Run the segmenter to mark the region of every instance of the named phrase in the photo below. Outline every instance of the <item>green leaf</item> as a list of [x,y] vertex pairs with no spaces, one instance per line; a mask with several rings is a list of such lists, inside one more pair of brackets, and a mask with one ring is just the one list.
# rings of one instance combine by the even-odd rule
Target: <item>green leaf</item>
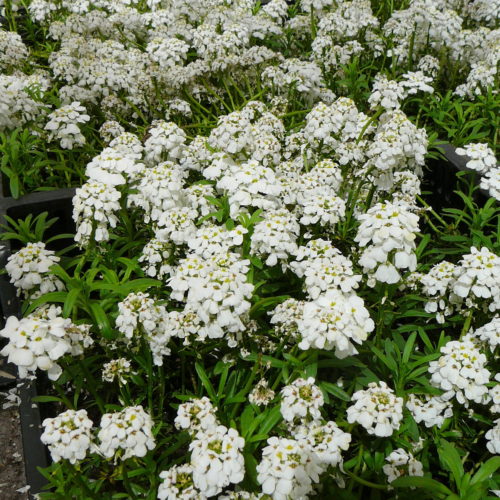
[[475,474],[472,478],[471,485],[482,482],[490,478],[500,467],[500,456],[495,456],[486,461]]
[[101,332],[106,338],[111,339],[114,337],[112,329],[107,316],[99,303],[94,302],[90,306],[95,322],[99,328]]
[[64,303],[66,299],[67,292],[60,291],[58,292],[50,292],[39,297],[29,304],[28,308],[24,312],[25,315],[29,314],[38,308],[48,303]]
[[351,397],[342,389],[337,385],[332,383],[326,382],[321,382],[319,385],[320,388],[326,392],[341,400],[349,402],[351,401]]
[[195,369],[207,393],[212,401],[217,401],[217,397],[214,389],[203,367],[200,363],[196,362],[195,365]]
[[405,476],[406,477],[401,477],[392,482],[391,486],[395,488],[408,488],[413,487],[427,489],[432,491],[436,493],[440,493],[446,495],[454,495],[454,498],[457,498],[450,489],[441,483],[431,478],[427,477]]
[[63,311],[63,317],[67,318],[68,317],[69,317],[71,313],[80,294],[81,290],[78,288],[73,288],[73,289],[69,291],[64,302]]
[[464,469],[459,454],[453,445],[452,445],[447,441],[441,438],[440,442],[440,446],[438,449],[439,456],[441,460],[445,466],[452,474],[456,483],[458,487],[462,480],[464,473]]

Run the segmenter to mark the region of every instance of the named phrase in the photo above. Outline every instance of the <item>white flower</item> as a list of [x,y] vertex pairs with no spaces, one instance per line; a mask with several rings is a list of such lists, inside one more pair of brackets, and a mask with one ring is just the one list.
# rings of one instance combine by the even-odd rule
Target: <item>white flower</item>
[[396,479],[404,475],[411,476],[422,476],[424,475],[422,463],[414,458],[412,454],[400,448],[396,449],[390,455],[386,457],[386,461],[390,463],[383,466],[383,471],[388,477],[389,484],[391,483]]
[[308,446],[315,462],[326,470],[330,466],[337,466],[343,463],[342,452],[348,450],[351,440],[351,435],[341,430],[334,421],[329,421],[323,424],[313,421],[296,428],[293,433],[296,440]]
[[142,292],[130,293],[123,301],[118,304],[119,313],[116,319],[116,328],[124,335],[126,343],[129,344],[133,341],[140,344],[140,338],[144,337],[149,344],[153,357],[154,364],[159,366],[163,365],[163,356],[167,356],[171,353],[168,344],[171,337],[171,333],[165,325],[164,320],[167,313],[165,307],[158,304],[146,294]]
[[262,215],[262,220],[255,225],[251,239],[251,252],[256,255],[263,256],[267,256],[266,265],[271,266],[275,265],[280,261],[286,261],[290,255],[295,255],[297,248],[296,240],[300,232],[300,227],[294,215],[285,208],[275,210],[271,209],[265,211]]
[[80,146],[84,145],[86,141],[77,124],[89,122],[90,118],[86,113],[85,107],[80,105],[80,102],[74,102],[69,105],[61,107],[48,115],[49,120],[45,126],[45,130],[49,131],[48,141],[59,140],[60,144],[63,149],[73,149],[75,145]]
[[205,500],[207,497],[200,492],[193,484],[193,469],[191,465],[187,464],[177,465],[165,471],[161,472],[159,476],[162,480],[159,486],[157,496],[158,500]]
[[487,448],[491,453],[496,455],[500,455],[500,419],[494,420],[495,426],[486,432],[485,436],[487,440]]
[[171,241],[178,246],[186,243],[195,235],[196,231],[195,221],[198,219],[198,213],[194,210],[187,207],[176,207],[165,211],[160,214],[157,224],[156,235],[156,239],[167,241]]
[[317,299],[321,293],[325,292],[330,289],[339,289],[343,292],[348,293],[357,288],[362,278],[361,275],[355,275],[352,267],[352,263],[348,258],[344,257],[340,251],[332,246],[329,242],[321,239],[309,241],[305,246],[299,247],[296,257],[296,261],[290,263],[291,270],[300,277],[305,277],[304,288],[312,299]]
[[439,396],[434,396],[424,395],[424,402],[414,394],[410,394],[406,405],[407,409],[411,412],[413,417],[417,423],[423,422],[427,428],[435,426],[439,428],[443,425],[445,419],[453,417],[453,411],[452,404]]
[[369,333],[374,330],[374,323],[371,319],[362,299],[354,293],[345,294],[335,289],[329,289],[326,293],[322,294],[314,302],[305,302],[302,317],[296,322],[302,339],[299,344],[300,348],[306,350],[310,348],[325,349],[330,350],[335,348],[335,355],[341,359],[358,352],[352,342],[360,344],[367,338]]
[[199,431],[207,431],[218,426],[219,424],[216,414],[217,408],[214,408],[211,402],[206,396],[200,399],[193,399],[185,403],[180,404],[177,413],[174,424],[176,428],[182,430],[187,430],[191,435],[195,435]]
[[17,289],[18,295],[22,292],[27,296],[39,295],[58,290],[64,290],[64,284],[55,276],[50,273],[50,267],[57,263],[61,260],[53,251],[46,249],[44,242],[30,243],[20,250],[9,256],[5,269],[9,275],[10,281]]
[[495,168],[491,168],[481,179],[480,184],[481,189],[488,191],[490,196],[500,201],[500,166]]
[[204,326],[197,331],[199,339],[223,337],[226,332],[234,333],[243,331],[245,326],[240,318],[251,308],[249,300],[253,291],[253,285],[247,282],[246,274],[249,268],[249,261],[240,259],[236,254],[229,252],[212,255],[207,260],[195,254],[190,254],[180,262],[168,283],[172,290],[171,299],[181,301],[185,301],[190,311],[195,311]]
[[244,460],[242,452],[245,442],[235,429],[220,425],[210,429],[198,432],[195,439],[191,442],[189,448],[191,452],[191,464],[193,468],[193,483],[202,493],[208,497],[216,495],[222,491],[227,485],[240,483],[243,479],[245,474]]
[[457,401],[468,408],[469,401],[484,404],[489,401],[488,389],[486,385],[489,381],[490,373],[486,368],[487,358],[478,348],[471,336],[467,335],[460,341],[450,341],[439,350],[443,354],[438,360],[430,362],[428,371],[432,374],[431,384],[446,392],[441,397],[446,400],[456,397]]
[[262,486],[262,492],[270,496],[275,500],[305,499],[312,489],[312,483],[318,482],[322,468],[312,456],[310,448],[306,442],[283,438],[272,437],[267,440],[268,445],[262,450],[262,459],[257,468],[257,480]]
[[465,301],[466,307],[476,307],[479,301],[488,304],[488,308],[492,313],[500,308],[500,258],[484,246],[479,251],[476,247],[471,247],[471,253],[464,256],[455,269],[454,274],[454,281],[451,287],[452,291],[456,296]]
[[494,352],[496,348],[500,345],[500,317],[498,315],[488,323],[477,329],[471,333],[471,336],[488,345],[491,351]]
[[474,170],[484,175],[489,171],[497,166],[495,154],[491,148],[489,147],[487,143],[471,143],[462,148],[457,148],[455,153],[462,156],[466,156],[470,159],[466,164],[467,168]]
[[404,97],[404,87],[394,80],[390,80],[384,75],[379,73],[375,77],[373,85],[372,93],[368,100],[369,105],[373,109],[379,106],[381,106],[386,109],[400,108],[400,102]]
[[298,322],[303,316],[304,302],[291,298],[280,304],[273,310],[268,313],[271,317],[270,323],[275,326],[275,331],[278,336],[285,339],[288,337],[297,338],[299,337],[299,331]]
[[172,267],[169,263],[169,259],[175,252],[173,243],[167,241],[167,242],[153,238],[145,245],[138,260],[148,277],[156,277],[161,280],[170,275]]
[[116,214],[120,209],[120,203],[121,193],[112,186],[97,182],[89,182],[77,189],[73,201],[73,218],[77,227],[77,232],[75,236],[75,241],[82,247],[88,244],[92,237],[95,242],[109,241],[109,227],[114,228],[118,222],[118,218]]
[[368,383],[368,390],[360,390],[354,393],[350,399],[356,403],[347,409],[347,418],[349,423],[356,422],[360,424],[367,430],[369,434],[381,437],[387,437],[392,435],[394,430],[399,429],[400,423],[403,417],[403,399],[395,396],[393,390],[389,388],[385,382],[381,381],[377,383]]
[[266,406],[274,399],[275,395],[274,391],[268,387],[268,381],[265,379],[261,379],[255,386],[249,394],[248,397],[249,402],[258,406]]
[[3,356],[8,356],[8,361],[17,364],[20,378],[26,378],[29,372],[34,372],[38,369],[47,371],[49,379],[57,380],[63,371],[57,361],[67,354],[78,355],[83,353],[83,348],[91,344],[92,340],[86,332],[88,325],[74,325],[69,318],[61,318],[61,308],[51,306],[50,308],[40,309],[20,320],[13,316],[8,318],[4,328],[0,332],[0,336],[7,338],[9,342],[0,352]]
[[281,191],[281,186],[272,169],[264,166],[255,160],[251,160],[240,165],[235,165],[229,166],[227,170],[217,182],[217,189],[221,192],[227,193],[229,198],[230,212],[231,217],[236,217],[244,209],[251,207],[260,208],[267,210],[280,207],[278,197]]
[[415,72],[408,72],[403,75],[404,80],[401,81],[400,85],[405,88],[407,95],[415,94],[420,91],[422,92],[433,93],[434,91],[433,87],[428,84],[434,80],[430,76],[426,76],[423,71],[417,71]]
[[130,361],[124,358],[120,358],[116,359],[113,359],[103,365],[102,376],[103,381],[112,382],[117,379],[120,384],[126,383],[126,379],[131,370],[131,366]]
[[240,225],[231,230],[227,230],[224,226],[220,226],[213,224],[207,224],[198,229],[194,237],[187,242],[190,249],[196,254],[204,258],[207,258],[215,254],[227,253],[232,247],[239,246],[243,243],[243,237],[249,230]]
[[93,422],[88,418],[86,410],[68,410],[53,418],[48,418],[44,420],[42,424],[44,431],[40,438],[43,443],[48,445],[53,462],[58,462],[62,459],[67,459],[72,464],[85,458],[91,445],[92,436],[91,433]]
[[309,377],[307,380],[300,378],[295,380],[292,384],[288,385],[282,389],[281,394],[282,398],[280,410],[283,417],[286,421],[291,422],[298,420],[302,421],[317,420],[321,417],[320,409],[324,403],[323,395],[320,389],[314,383],[315,381],[313,377]]
[[398,271],[402,269],[415,270],[417,262],[415,252],[415,240],[418,230],[418,216],[412,213],[407,205],[399,203],[395,204],[386,201],[385,203],[378,203],[363,214],[358,215],[358,219],[361,223],[356,236],[355,241],[364,249],[359,261],[366,273],[373,273],[374,278],[379,281],[391,284],[399,281],[401,277]]
[[181,158],[185,147],[186,135],[183,130],[178,127],[175,123],[159,120],[153,123],[153,127],[149,131],[149,138],[144,142],[145,154],[145,159],[149,164],[153,164],[159,162],[163,159],[168,160],[177,160]]
[[98,437],[100,444],[97,449],[104,457],[124,460],[130,457],[144,457],[148,451],[154,449],[155,445],[155,440],[152,432],[153,422],[149,414],[140,406],[128,407],[121,411],[113,413],[107,413],[102,416]]

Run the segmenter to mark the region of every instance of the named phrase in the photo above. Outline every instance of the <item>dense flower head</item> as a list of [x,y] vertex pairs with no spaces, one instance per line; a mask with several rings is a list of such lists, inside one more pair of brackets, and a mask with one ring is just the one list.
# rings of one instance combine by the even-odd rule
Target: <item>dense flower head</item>
[[455,152],[459,155],[468,157],[469,159],[466,164],[467,167],[480,173],[485,174],[491,169],[497,166],[497,163],[495,155],[492,149],[485,143],[471,143],[462,148],[457,148]]
[[219,493],[230,484],[239,484],[245,476],[243,450],[245,442],[235,429],[219,425],[199,432],[189,446],[191,453],[191,464],[193,468],[193,483],[207,497],[213,496]]
[[[307,292],[312,299],[317,299],[321,293],[325,292],[330,289],[339,289],[343,292],[348,293],[357,288],[362,278],[361,275],[354,274],[352,262],[347,258],[337,249],[332,246],[325,240],[318,239],[309,241],[305,246],[301,246],[296,253],[296,260],[290,263],[290,267],[294,273],[301,277],[305,278],[304,287]],[[318,251],[323,243],[327,244],[330,247],[324,251]]]
[[454,272],[454,280],[451,287],[452,292],[461,299],[464,300],[467,307],[475,307],[480,301],[488,304],[488,308],[492,313],[500,308],[500,258],[485,247],[478,249],[471,246],[471,253],[464,255]]
[[483,404],[489,401],[488,389],[486,385],[489,381],[490,373],[485,367],[487,363],[487,358],[478,348],[473,339],[468,335],[461,340],[452,340],[440,349],[442,355],[438,360],[430,362],[428,371],[432,374],[431,384],[445,391],[441,398],[448,400],[455,397],[457,401],[467,407],[470,401]]
[[93,423],[88,417],[86,409],[77,411],[69,409],[53,418],[46,418],[42,423],[44,430],[40,438],[43,443],[47,445],[50,451],[52,460],[56,463],[66,458],[72,465],[85,458],[91,446],[92,434],[91,434]]
[[262,492],[277,500],[283,500],[307,498],[312,489],[312,483],[318,482],[322,468],[311,455],[310,447],[305,442],[292,439],[273,437],[267,439],[267,445],[262,452],[262,459],[257,468],[257,480],[262,487]]
[[253,290],[253,284],[247,283],[246,276],[248,269],[249,261],[240,259],[236,254],[228,252],[215,254],[206,259],[195,254],[191,254],[180,262],[168,283],[172,290],[171,296],[174,300],[185,301],[190,308],[195,310],[201,320],[206,325],[198,331],[199,338],[222,338],[226,332],[239,332],[245,328],[241,318],[250,308],[249,299]]
[[104,242],[109,240],[109,228],[115,228],[118,222],[117,212],[120,210],[120,203],[121,193],[112,186],[100,182],[90,181],[77,189],[73,201],[73,218],[77,227],[77,232],[75,236],[75,240],[79,245],[84,246],[90,242],[91,238],[96,242]]
[[494,426],[486,432],[485,437],[487,441],[487,448],[492,454],[499,455],[500,453],[500,419],[494,420]]
[[302,378],[297,379],[291,384],[284,387],[281,392],[282,397],[280,410],[283,417],[287,422],[317,420],[321,417],[320,409],[324,403],[323,395],[319,387],[314,384],[315,380],[313,377],[309,377],[307,380]]
[[350,424],[356,422],[362,425],[366,429],[369,434],[381,437],[391,436],[395,430],[399,429],[400,424],[403,417],[403,399],[394,395],[394,391],[388,387],[385,382],[381,381],[378,383],[373,382],[368,384],[368,390],[360,390],[354,393],[351,400],[355,403],[347,409],[347,418]]
[[500,344],[500,316],[495,316],[491,321],[471,332],[471,337],[474,338],[488,346],[492,354],[497,348]]
[[116,319],[116,327],[123,336],[127,345],[132,346],[135,344],[140,344],[140,339],[144,338],[148,343],[152,353],[154,364],[161,366],[163,363],[163,356],[170,356],[170,349],[168,345],[171,337],[171,333],[165,325],[164,320],[166,313],[165,307],[159,304],[147,294],[141,292],[129,294],[123,301],[118,304],[119,313]]
[[275,392],[269,387],[269,382],[265,379],[261,379],[254,387],[248,396],[249,402],[258,406],[266,406],[273,400],[275,396]]
[[341,466],[343,462],[342,452],[348,450],[351,440],[351,435],[341,430],[335,422],[331,421],[324,423],[315,421],[297,427],[293,432],[294,438],[298,441],[308,446],[312,455],[314,461],[326,470],[330,466]]
[[210,400],[206,397],[202,397],[201,399],[193,399],[185,403],[180,404],[177,413],[175,420],[175,427],[182,430],[188,430],[189,433],[193,435],[200,431],[206,431],[216,427],[219,423],[216,414],[216,408],[214,408]]
[[17,289],[18,296],[22,293],[27,296],[35,296],[58,290],[62,290],[64,287],[63,283],[55,276],[50,273],[51,266],[58,263],[60,259],[53,250],[48,250],[43,242],[30,243],[10,256],[5,268],[10,278],[10,281]]
[[89,122],[90,118],[86,113],[86,108],[76,101],[69,105],[61,107],[53,112],[48,116],[49,120],[45,126],[45,130],[49,132],[48,141],[59,140],[60,144],[63,149],[72,149],[76,146],[81,146],[85,144],[86,140],[81,131],[78,124]]
[[335,349],[335,355],[341,359],[358,353],[355,344],[360,344],[367,339],[368,335],[374,328],[374,323],[365,307],[363,299],[352,292],[347,294],[335,289],[329,289],[326,293],[322,294],[314,301],[305,303],[302,316],[297,322],[298,328],[301,335],[300,348],[306,350],[312,347],[318,349]]
[[271,266],[275,265],[280,261],[286,261],[290,256],[295,254],[297,250],[297,245],[296,241],[300,231],[300,227],[294,215],[285,208],[275,210],[271,209],[266,211],[262,214],[262,220],[255,225],[251,238],[251,252],[259,256],[267,256],[266,265]]
[[453,414],[453,410],[451,402],[446,400],[439,396],[434,396],[424,395],[423,400],[414,394],[410,394],[406,403],[406,407],[411,413],[417,423],[423,422],[427,428],[435,426],[440,428],[443,424],[446,418],[450,418]]
[[100,428],[97,436],[99,441],[98,450],[104,457],[124,460],[130,457],[144,457],[148,451],[154,449],[155,445],[155,439],[152,433],[153,426],[153,422],[149,414],[145,412],[142,406],[127,407],[121,411],[104,414],[101,419]]
[[376,280],[390,284],[398,282],[401,278],[399,270],[407,269],[413,272],[416,267],[415,242],[416,234],[419,230],[418,225],[418,216],[410,211],[409,207],[404,204],[394,204],[386,202],[376,204],[365,213],[358,216],[360,224],[355,240],[363,250],[359,262],[363,267],[365,272],[372,274]]
[[182,465],[176,465],[165,471],[161,472],[159,476],[162,480],[158,488],[157,497],[160,500],[205,500],[207,497],[200,492],[195,486],[193,480],[193,467],[187,463]]
[[8,338],[8,344],[1,350],[0,354],[8,357],[8,361],[17,365],[20,378],[26,378],[30,372],[35,372],[39,369],[47,372],[49,379],[56,380],[60,377],[62,370],[61,366],[56,362],[68,353],[76,356],[83,353],[83,349],[94,343],[88,333],[89,325],[74,325],[70,319],[61,317],[61,308],[51,306],[44,309],[40,309],[22,319],[11,316],[7,319],[5,326],[0,332],[0,336]]
[[383,472],[387,475],[389,483],[393,482],[396,479],[404,475],[411,476],[423,476],[424,474],[422,463],[414,458],[412,454],[400,448],[398,448],[389,454],[386,458],[387,464],[383,466]]
[[103,365],[102,375],[102,379],[107,382],[113,382],[116,380],[121,384],[126,383],[128,375],[131,373],[131,365],[130,361],[125,358],[116,358],[118,359],[113,359]]

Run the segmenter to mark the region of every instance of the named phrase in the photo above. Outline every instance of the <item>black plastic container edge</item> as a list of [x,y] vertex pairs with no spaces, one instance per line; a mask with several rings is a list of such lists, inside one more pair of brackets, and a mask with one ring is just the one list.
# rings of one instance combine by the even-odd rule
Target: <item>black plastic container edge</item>
[[[26,481],[30,488],[28,494],[30,498],[35,499],[34,495],[41,492],[43,487],[48,483],[45,477],[38,471],[38,467],[45,468],[49,463],[47,451],[40,438],[42,432],[40,411],[37,404],[32,401],[37,394],[36,381],[18,379],[19,393],[21,401],[19,409]],[[74,187],[56,190],[31,193],[18,199],[0,196],[0,225],[5,223],[4,215],[9,215],[9,211],[27,211],[41,207],[50,213],[53,203],[68,203],[68,209],[75,192]],[[0,278],[0,303],[3,316],[2,323],[11,315],[20,316],[20,305],[15,288],[9,281],[7,276],[3,275]],[[1,242],[0,251],[0,267],[4,268],[11,251],[10,241]]]

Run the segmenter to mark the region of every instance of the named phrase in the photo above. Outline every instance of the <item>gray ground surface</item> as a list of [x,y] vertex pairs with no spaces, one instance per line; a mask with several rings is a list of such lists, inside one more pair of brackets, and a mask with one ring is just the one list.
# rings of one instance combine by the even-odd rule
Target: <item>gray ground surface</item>
[[25,486],[26,482],[24,472],[23,453],[21,441],[21,434],[18,409],[15,406],[7,409],[2,409],[2,405],[4,398],[0,397],[0,500],[24,500],[28,498],[27,493],[19,493],[16,490]]

